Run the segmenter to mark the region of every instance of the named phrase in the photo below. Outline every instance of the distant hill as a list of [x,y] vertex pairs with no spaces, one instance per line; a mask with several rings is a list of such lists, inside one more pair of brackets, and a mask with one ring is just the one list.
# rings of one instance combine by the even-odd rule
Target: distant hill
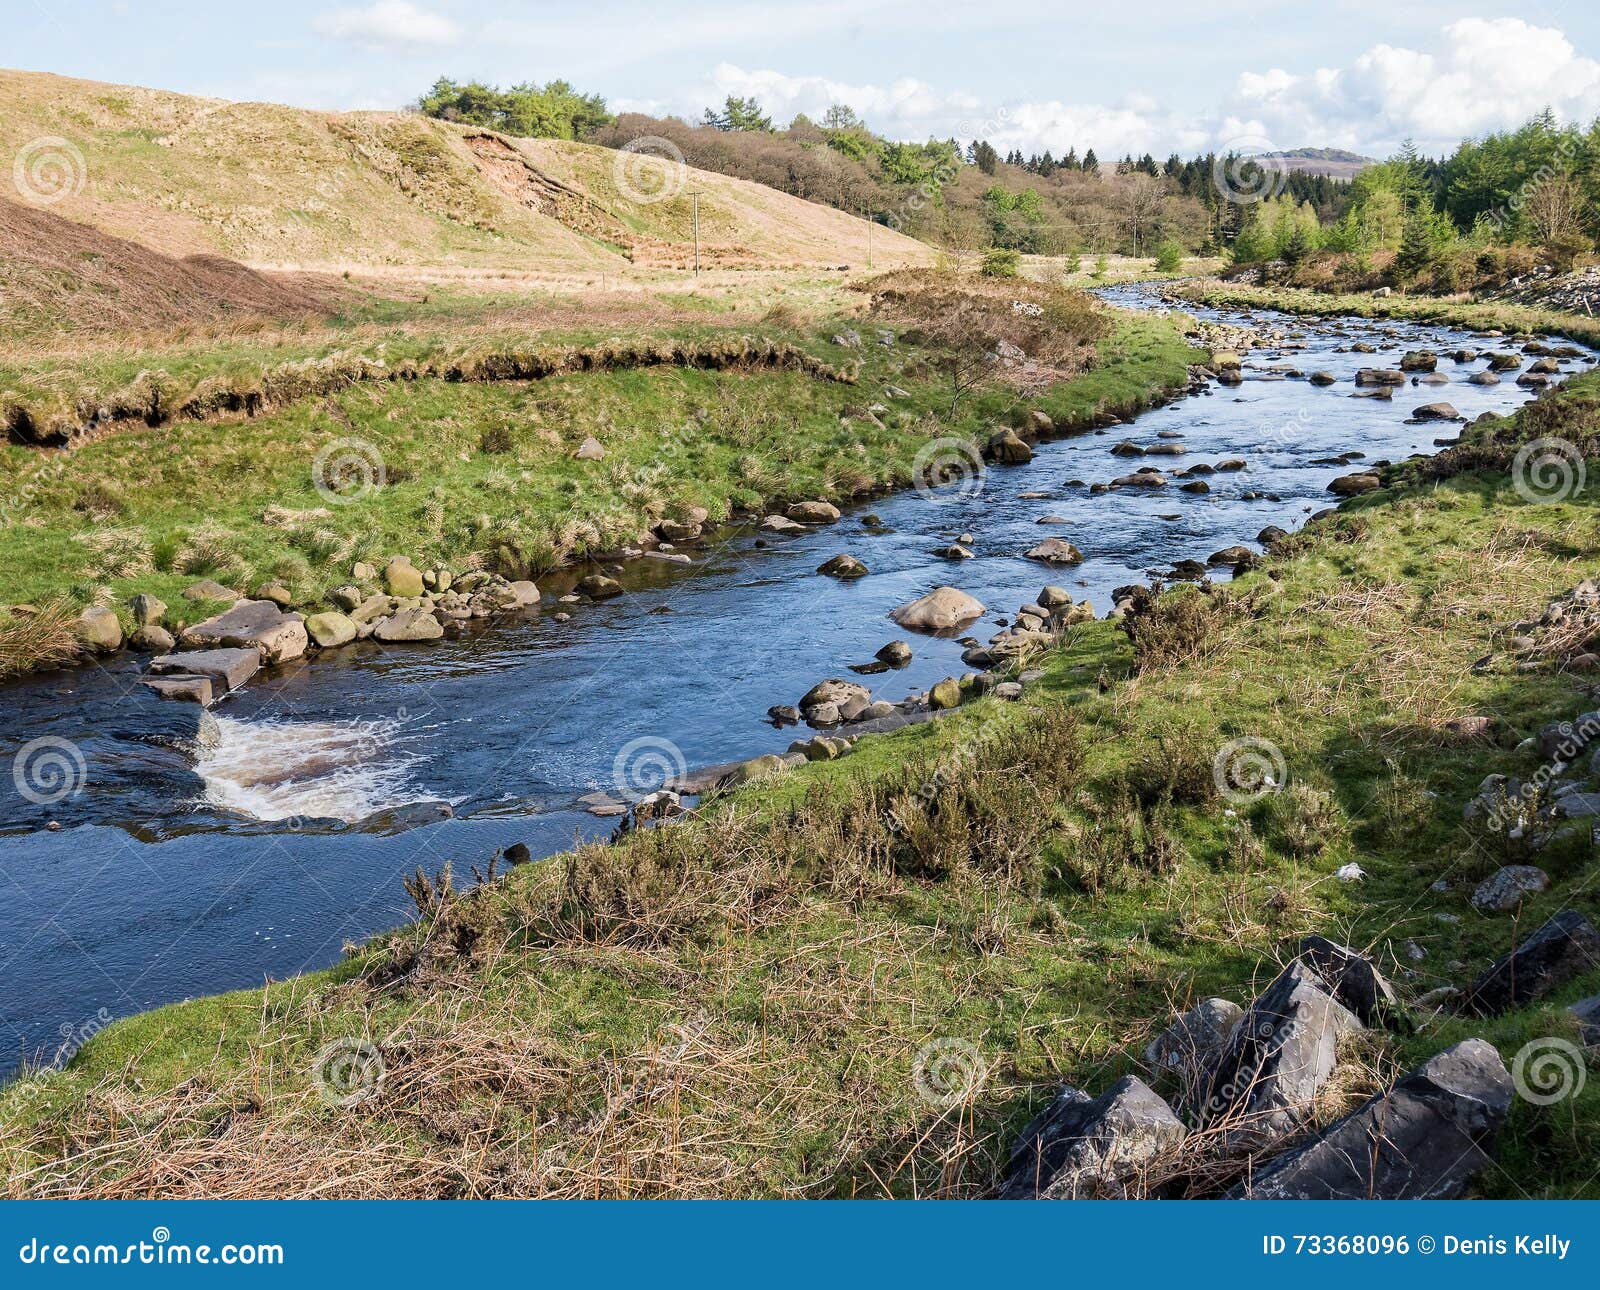
[[1341,149],[1307,147],[1259,154],[1262,161],[1278,161],[1287,170],[1345,180],[1352,178],[1364,168],[1377,164],[1376,160]]
[[[0,70],[0,156],[25,155],[67,186],[49,211],[173,256],[221,254],[254,267],[386,273],[601,273],[629,266],[686,267],[692,257],[692,193],[698,192],[703,265],[732,267],[866,265],[869,227],[859,218],[751,183],[685,167],[669,168],[593,145],[547,140],[522,140],[408,113],[322,113],[266,104],[244,104],[26,72]],[[879,227],[871,232],[874,262],[881,265],[928,262],[932,253],[922,244]],[[658,202],[630,200],[626,187],[654,164],[656,181],[666,174],[669,194]]]

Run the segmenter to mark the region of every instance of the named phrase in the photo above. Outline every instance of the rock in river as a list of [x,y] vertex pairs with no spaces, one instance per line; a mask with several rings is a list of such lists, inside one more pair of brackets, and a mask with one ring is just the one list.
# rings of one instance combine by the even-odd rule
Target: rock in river
[[298,615],[286,613],[272,602],[261,600],[240,600],[224,613],[191,626],[182,632],[181,639],[185,647],[205,649],[232,648],[259,650],[262,664],[276,664],[297,658],[304,654],[308,644],[308,636],[303,622]]
[[847,554],[840,554],[831,558],[818,567],[817,573],[843,580],[850,580],[866,577],[870,571],[861,561]]
[[392,616],[378,621],[373,634],[378,640],[386,642],[406,642],[435,640],[444,636],[443,627],[432,613],[419,607],[403,609]]
[[786,516],[791,522],[810,525],[829,524],[839,520],[841,513],[837,507],[825,501],[803,501],[787,507]]
[[900,606],[891,612],[890,616],[899,626],[928,631],[950,630],[982,616],[986,607],[973,597],[953,587],[941,586],[924,596]]
[[1082,552],[1070,542],[1053,536],[1026,552],[1026,557],[1032,559],[1055,565],[1080,565],[1084,559]]

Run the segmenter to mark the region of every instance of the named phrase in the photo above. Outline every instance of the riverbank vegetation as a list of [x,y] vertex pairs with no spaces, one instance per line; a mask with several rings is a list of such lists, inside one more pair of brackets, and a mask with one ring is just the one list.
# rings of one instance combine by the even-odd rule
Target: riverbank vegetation
[[[910,483],[915,456],[935,437],[973,443],[1039,408],[1066,431],[1113,411],[1126,415],[1186,383],[1194,352],[1171,321],[1108,310],[1069,290],[1021,280],[997,287],[931,274],[896,296],[896,308],[869,314],[871,291],[776,297],[764,310],[703,317],[693,301],[619,306],[618,326],[543,327],[563,310],[443,299],[394,322],[381,301],[345,326],[312,326],[136,354],[96,347],[75,358],[45,357],[0,369],[14,434],[1,450],[0,581],[11,604],[120,607],[141,590],[167,601],[176,626],[212,608],[179,594],[202,577],[248,592],[273,580],[307,608],[350,579],[355,561],[383,563],[395,552],[452,569],[487,568],[519,579],[648,538],[654,524],[702,508],[714,524],[800,499],[844,499]],[[905,311],[936,289],[981,300],[960,336],[942,334]],[[989,354],[1006,340],[1023,358],[984,369],[954,407],[946,364],[957,343]],[[35,631],[12,630],[5,667],[20,670]]]
[[1600,122],[1585,127],[1561,124],[1547,111],[1519,128],[1464,141],[1448,158],[1428,159],[1408,144],[1391,160],[1362,169],[1351,182],[1345,211],[1335,219],[1275,184],[1232,243],[1232,257],[1237,265],[1271,264],[1271,279],[1284,285],[1328,291],[1360,291],[1382,286],[1442,294],[1497,288],[1541,265],[1564,271],[1592,256],[1600,229]]
[[[1516,416],[1475,426],[1474,448],[1423,474],[1405,472],[1294,537],[1229,586],[1180,588],[1139,606],[1133,631],[1108,620],[1073,626],[1018,704],[975,698],[947,717],[702,802],[691,819],[508,871],[462,855],[454,879],[412,882],[419,921],[357,950],[338,969],[252,991],[180,1004],[114,1024],[90,1040],[63,1072],[30,1072],[0,1095],[0,1153],[12,1195],[256,1196],[976,1196],[996,1185],[1015,1134],[1064,1080],[1094,1091],[1139,1064],[1143,1042],[1177,1010],[1211,994],[1247,1002],[1302,933],[1319,930],[1367,951],[1396,983],[1417,1031],[1369,1033],[1318,1113],[1328,1118],[1392,1076],[1469,1034],[1487,1037],[1510,1063],[1530,1038],[1577,1034],[1564,1006],[1600,987],[1592,974],[1497,1019],[1467,1021],[1422,1003],[1435,988],[1462,984],[1559,908],[1600,916],[1593,844],[1570,831],[1537,853],[1552,882],[1511,914],[1480,913],[1468,900],[1478,880],[1528,853],[1512,838],[1462,821],[1487,773],[1530,774],[1538,757],[1521,740],[1594,705],[1591,679],[1558,650],[1539,667],[1473,666],[1593,571],[1600,552],[1600,495],[1592,485],[1534,505],[1499,467],[1511,446],[1570,422],[1592,426],[1600,376],[1589,374]],[[1597,1196],[1600,1084],[1554,1102],[1519,1097],[1479,1191],[1487,1196]],[[1221,795],[1214,770],[1219,751],[1242,740],[1267,741],[1284,769],[1247,801]]]

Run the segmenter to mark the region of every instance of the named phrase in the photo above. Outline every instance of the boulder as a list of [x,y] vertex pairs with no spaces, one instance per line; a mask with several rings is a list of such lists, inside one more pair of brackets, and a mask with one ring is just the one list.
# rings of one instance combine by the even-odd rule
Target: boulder
[[1184,1140],[1186,1129],[1167,1103],[1135,1076],[1124,1076],[1098,1099],[1070,1086],[1064,1087],[1046,1108],[1026,1126],[1012,1150],[1005,1181],[998,1194],[1003,1199],[1131,1198],[1145,1195],[1143,1176],[1164,1156],[1173,1152]]
[[1221,566],[1245,564],[1253,563],[1257,558],[1256,553],[1249,548],[1241,545],[1235,545],[1212,553],[1208,558],[1207,563],[1213,566]]
[[1297,946],[1296,958],[1314,970],[1335,999],[1368,1026],[1388,1025],[1398,1020],[1400,1004],[1392,987],[1367,956],[1316,933],[1303,938]]
[[1435,402],[1416,407],[1412,413],[1412,419],[1420,422],[1443,421],[1458,421],[1463,419],[1457,409],[1449,402]]
[[1471,898],[1471,905],[1481,912],[1490,913],[1508,912],[1518,907],[1526,896],[1544,891],[1549,887],[1550,879],[1543,870],[1531,865],[1508,865],[1501,868],[1477,886]]
[[841,554],[830,558],[817,568],[816,573],[843,580],[850,580],[866,577],[869,572],[868,567],[854,557],[847,554]]
[[163,627],[155,624],[149,624],[139,627],[133,632],[128,641],[129,646],[138,652],[155,654],[171,652],[175,647],[176,641],[172,634]]
[[1026,557],[1032,559],[1055,565],[1074,566],[1082,563],[1084,559],[1082,552],[1070,542],[1058,537],[1051,537],[1026,552]]
[[1513,1081],[1494,1046],[1474,1037],[1443,1051],[1327,1129],[1308,1144],[1265,1163],[1229,1193],[1229,1198],[1334,1200],[1343,1199],[1455,1199],[1462,1196],[1471,1180],[1490,1163],[1493,1145],[1513,1101]]
[[840,519],[841,513],[837,507],[826,501],[802,501],[787,507],[786,516],[791,522],[804,525],[817,525],[834,523]]
[[280,580],[271,580],[260,585],[255,592],[255,599],[268,600],[284,609],[293,608],[294,600],[291,590]]
[[601,461],[604,457],[605,451],[601,443],[594,436],[586,436],[573,454],[573,459],[580,461]]
[[904,641],[896,640],[888,643],[875,652],[875,658],[891,667],[902,667],[910,663],[913,657],[913,652],[910,646]]
[[1596,995],[1573,1004],[1567,1011],[1577,1020],[1580,1040],[1587,1047],[1600,1047],[1600,995]]
[[1487,970],[1468,989],[1461,1003],[1464,1011],[1488,1017],[1532,1002],[1576,977],[1600,968],[1600,935],[1586,917],[1575,910],[1567,910],[1552,917],[1512,951]]
[[418,607],[401,609],[393,615],[378,621],[372,635],[380,641],[393,643],[437,640],[444,634],[443,626],[430,611]]
[[156,675],[194,675],[208,678],[218,696],[240,687],[258,671],[262,662],[260,651],[254,648],[222,648],[209,650],[187,651],[158,657],[150,660],[149,673]]
[[1378,474],[1371,472],[1358,472],[1336,478],[1328,486],[1328,490],[1336,495],[1345,497],[1354,496],[1373,491],[1382,487],[1382,481]]
[[540,604],[540,590],[535,582],[528,580],[514,580],[505,585],[505,596],[509,608],[532,608]]
[[383,574],[383,581],[385,589],[389,595],[402,599],[412,599],[422,596],[424,589],[423,573],[412,565],[410,561],[404,557],[396,557],[386,565]]
[[308,636],[303,622],[298,615],[288,614],[271,601],[241,600],[224,613],[191,626],[183,631],[181,639],[185,647],[204,649],[226,648],[257,649],[263,664],[275,664],[294,659],[304,654],[308,644]]
[[951,709],[959,706],[962,700],[962,692],[959,684],[954,678],[945,678],[934,685],[929,691],[928,702],[930,708],[937,711]]
[[828,678],[816,684],[802,697],[797,705],[803,715],[826,705],[833,705],[837,708],[852,699],[859,699],[863,705],[871,701],[870,690],[857,683],[837,678]]
[[975,552],[968,546],[958,543],[954,543],[947,546],[935,549],[932,554],[941,558],[956,560],[965,560],[975,558]]
[[218,696],[211,679],[202,675],[179,674],[148,676],[141,678],[141,684],[163,699],[175,701],[196,703],[203,707],[210,707]]
[[985,458],[998,464],[1015,465],[1025,464],[1033,460],[1033,451],[1025,441],[1012,429],[1005,429],[994,432],[985,446],[983,454]]
[[1495,386],[1501,383],[1500,378],[1491,371],[1476,372],[1468,378],[1468,383],[1479,386]]
[[762,530],[771,532],[788,533],[805,531],[803,526],[784,516],[773,514],[764,518],[760,526]]
[[1206,1085],[1196,1116],[1201,1125],[1221,1130],[1237,1143],[1253,1146],[1296,1131],[1310,1118],[1316,1098],[1334,1072],[1339,1038],[1363,1028],[1360,1019],[1333,996],[1327,984],[1311,965],[1298,959],[1289,964],[1262,995],[1256,999],[1234,1031]]
[[73,633],[82,644],[92,651],[100,653],[111,653],[121,648],[123,641],[123,632],[115,611],[105,606],[91,606],[83,610],[73,625]]
[[139,593],[130,600],[130,608],[134,622],[138,626],[159,625],[164,618],[168,608],[165,602],[154,596],[147,593]]
[[357,625],[352,619],[340,612],[330,611],[311,615],[304,621],[309,638],[322,648],[334,648],[353,641],[357,633]]
[[1355,382],[1357,386],[1399,387],[1406,384],[1406,374],[1396,370],[1366,368],[1358,371]]
[[1209,1073],[1231,1037],[1233,1030],[1245,1013],[1240,1006],[1227,999],[1211,998],[1202,1001],[1180,1015],[1145,1048],[1145,1056],[1148,1063],[1157,1070],[1176,1072],[1185,1083],[1192,1086]]
[[979,617],[985,612],[985,606],[973,597],[953,587],[942,585],[924,596],[900,606],[890,613],[891,619],[902,627],[928,631],[950,630]]
[[595,601],[610,599],[623,594],[623,587],[615,579],[599,574],[592,574],[584,577],[577,583],[576,590],[581,594]]
[[1144,447],[1125,440],[1113,446],[1111,450],[1111,455],[1119,457],[1141,457],[1145,455],[1146,451]]
[[1319,370],[1311,373],[1308,381],[1315,386],[1330,386],[1336,382],[1336,377],[1330,372],[1323,370]]
[[1058,586],[1046,585],[1041,590],[1036,599],[1037,604],[1047,610],[1053,610],[1073,605],[1071,593],[1067,590]]
[[181,593],[184,599],[195,601],[208,601],[212,600],[232,602],[241,599],[240,593],[213,580],[205,579],[189,586]]
[[1404,352],[1400,362],[1400,371],[1408,373],[1432,373],[1437,367],[1437,355],[1432,351],[1422,350]]

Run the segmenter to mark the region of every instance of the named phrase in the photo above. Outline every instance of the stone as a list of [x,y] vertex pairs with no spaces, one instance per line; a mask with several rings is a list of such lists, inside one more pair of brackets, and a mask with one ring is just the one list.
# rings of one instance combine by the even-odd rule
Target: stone
[[726,778],[727,783],[736,785],[770,777],[784,771],[787,767],[782,757],[775,754],[767,754],[746,761],[737,766]]
[[1514,1094],[1513,1081],[1494,1046],[1474,1037],[1443,1051],[1304,1145],[1261,1165],[1229,1193],[1229,1198],[1327,1200],[1356,1199],[1411,1200],[1460,1198],[1474,1177],[1491,1163],[1493,1145],[1508,1113]]
[[423,575],[404,557],[396,557],[386,565],[383,574],[384,587],[389,595],[402,599],[413,599],[421,596],[424,591]]
[[1480,371],[1467,378],[1469,383],[1478,386],[1495,386],[1501,383],[1500,378],[1491,371]]
[[817,568],[816,572],[822,575],[844,580],[852,580],[866,577],[870,571],[861,561],[847,554],[841,554],[830,558]]
[[1144,1195],[1143,1175],[1184,1141],[1186,1130],[1169,1105],[1136,1076],[1124,1076],[1097,1100],[1071,1086],[1064,1087],[1044,1110],[1024,1129],[1011,1153],[1005,1182],[998,1195],[1003,1199],[1131,1198]]
[[1382,487],[1382,481],[1378,474],[1371,472],[1358,472],[1336,478],[1328,486],[1328,490],[1338,496],[1353,496],[1373,491]]
[[129,638],[128,643],[131,648],[139,652],[156,654],[170,652],[176,647],[176,641],[172,634],[165,628],[155,624],[148,624],[137,628]]
[[184,630],[180,638],[186,648],[253,648],[259,651],[263,664],[276,664],[297,658],[304,654],[308,644],[308,636],[303,622],[298,615],[288,614],[271,601],[240,600],[224,613],[195,624]]
[[896,640],[888,643],[875,652],[875,658],[891,667],[902,667],[910,663],[913,657],[912,648],[904,641]]
[[1124,440],[1113,446],[1110,451],[1112,456],[1123,457],[1141,457],[1145,455],[1145,448],[1129,441]]
[[141,678],[141,684],[163,699],[175,701],[196,703],[203,707],[209,707],[216,701],[217,695],[211,679],[205,676],[189,674],[148,676]]
[[619,582],[605,575],[591,574],[581,579],[577,585],[578,592],[592,600],[599,601],[614,598],[623,594],[623,588]]
[[358,608],[366,598],[366,594],[358,587],[351,585],[346,585],[334,589],[328,593],[328,600],[340,610],[348,613]]
[[1575,910],[1566,910],[1552,917],[1512,951],[1481,975],[1467,990],[1461,1004],[1465,1011],[1482,1016],[1490,1016],[1531,1003],[1576,977],[1600,968],[1600,935],[1586,917]]
[[931,553],[941,558],[956,560],[965,560],[975,558],[975,552],[968,546],[958,543],[954,543],[948,546],[936,549]]
[[1027,558],[1057,565],[1074,566],[1082,563],[1084,559],[1082,552],[1070,542],[1058,537],[1051,537],[1026,552]]
[[1028,414],[1029,429],[1037,436],[1046,436],[1052,434],[1055,430],[1055,424],[1050,415],[1041,409],[1033,409]]
[[601,461],[605,455],[605,451],[601,443],[594,436],[586,436],[573,454],[573,459],[580,461]]
[[890,618],[900,626],[927,631],[950,630],[982,616],[986,611],[985,606],[973,597],[953,587],[940,586],[924,596],[900,606],[890,613]]
[[1368,957],[1349,947],[1316,933],[1303,938],[1297,946],[1296,959],[1313,969],[1335,999],[1368,1026],[1389,1025],[1399,1020],[1400,1004],[1392,986],[1382,975]]
[[123,632],[115,611],[105,606],[91,606],[83,610],[73,625],[73,633],[83,645],[97,653],[111,653],[120,649],[123,643]]
[[1329,386],[1336,383],[1336,377],[1330,372],[1323,370],[1319,370],[1311,373],[1308,381],[1314,386]]
[[661,539],[672,543],[691,541],[699,538],[703,532],[701,523],[666,519],[656,524],[656,532]]
[[775,514],[765,517],[760,526],[764,531],[786,533],[803,532],[805,527],[784,516]]
[[870,690],[858,683],[838,678],[828,678],[814,685],[800,700],[797,706],[803,715],[825,705],[834,705],[836,709],[850,699],[859,699],[863,704],[871,702]]
[[1569,1007],[1568,1012],[1577,1020],[1580,1040],[1587,1047],[1600,1047],[1600,994],[1577,1002]]
[[278,580],[272,580],[260,585],[256,590],[255,598],[269,601],[285,609],[292,608],[294,604],[294,598],[288,587],[282,582]]
[[431,612],[419,607],[402,609],[393,615],[377,621],[372,635],[380,641],[392,643],[426,641],[440,639],[444,633],[443,626]]
[[1195,1116],[1201,1125],[1221,1130],[1237,1142],[1252,1146],[1297,1131],[1312,1115],[1315,1100],[1334,1072],[1339,1039],[1363,1028],[1360,1019],[1335,998],[1315,968],[1298,959],[1290,963],[1245,1013],[1214,1068]]
[[191,585],[181,593],[184,599],[195,601],[207,601],[211,600],[233,602],[242,598],[239,592],[224,586],[214,580],[206,579]]
[[815,525],[836,523],[841,517],[841,513],[837,507],[827,501],[802,501],[789,506],[786,511],[786,518],[795,523],[805,525]]
[[1187,1084],[1199,1083],[1198,1076],[1206,1075],[1220,1056],[1244,1012],[1239,1005],[1223,998],[1211,998],[1202,1001],[1180,1015],[1145,1048],[1145,1058],[1150,1065],[1158,1070],[1178,1072]]
[[1013,465],[1021,465],[1032,461],[1034,454],[1032,449],[1014,430],[1004,429],[995,432],[987,442],[984,451],[985,458],[998,464]]
[[239,688],[258,671],[262,663],[261,652],[253,647],[187,651],[156,657],[150,661],[149,670],[151,674],[194,675],[208,678],[219,695]]
[[928,699],[929,707],[934,710],[945,710],[958,707],[963,699],[959,683],[954,678],[946,678],[936,683],[930,690]]
[[349,616],[358,626],[374,622],[392,612],[396,606],[394,599],[384,594],[377,594],[366,598],[350,611]]
[[1241,545],[1236,545],[1213,552],[1208,558],[1207,563],[1214,566],[1249,564],[1254,562],[1257,558],[1256,553],[1249,548]]
[[1047,610],[1052,610],[1072,606],[1072,597],[1069,591],[1061,587],[1053,585],[1046,585],[1041,589],[1035,601],[1038,605]]
[[1289,532],[1280,527],[1269,525],[1261,530],[1256,536],[1256,541],[1261,545],[1269,549],[1275,545],[1284,541],[1290,537]]
[[1455,407],[1447,402],[1433,402],[1413,409],[1412,419],[1419,422],[1442,421],[1456,421],[1464,419]]
[[508,607],[518,609],[531,608],[539,605],[541,596],[537,583],[527,580],[516,580],[508,583],[506,588]]
[[1554,812],[1557,816],[1570,819],[1583,819],[1600,817],[1600,792],[1572,792],[1561,795],[1554,804]]
[[306,633],[316,645],[322,648],[334,648],[352,642],[357,636],[357,625],[351,618],[337,611],[328,611],[311,615],[305,621]]
[[1396,370],[1367,368],[1358,371],[1355,382],[1357,386],[1399,387],[1406,384],[1406,377],[1404,373]]
[[1549,887],[1550,879],[1543,870],[1531,865],[1509,865],[1501,868],[1477,886],[1471,898],[1472,906],[1482,912],[1491,913],[1508,912],[1518,907],[1526,896],[1544,891]]
[[139,593],[130,600],[130,609],[135,625],[141,627],[161,624],[168,607],[165,602],[154,596],[147,593]]
[[1401,357],[1400,368],[1401,372],[1414,373],[1433,372],[1437,365],[1437,356],[1433,351],[1423,350],[1405,352]]

